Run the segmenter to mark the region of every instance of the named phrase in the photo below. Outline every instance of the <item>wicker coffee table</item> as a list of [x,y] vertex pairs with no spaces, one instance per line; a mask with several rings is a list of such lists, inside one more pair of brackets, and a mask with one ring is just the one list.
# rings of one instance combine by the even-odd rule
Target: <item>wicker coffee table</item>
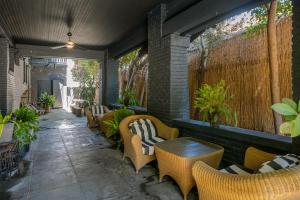
[[155,153],[157,158],[160,176],[159,177],[160,183],[165,175],[172,177],[176,181],[180,188],[183,194],[185,200],[187,199],[188,194],[192,188],[196,184],[192,176],[192,167],[195,162],[199,160],[204,162],[214,168],[218,168],[222,158],[224,150],[221,146],[200,140],[192,138],[187,137],[179,138],[162,142],[155,145]]

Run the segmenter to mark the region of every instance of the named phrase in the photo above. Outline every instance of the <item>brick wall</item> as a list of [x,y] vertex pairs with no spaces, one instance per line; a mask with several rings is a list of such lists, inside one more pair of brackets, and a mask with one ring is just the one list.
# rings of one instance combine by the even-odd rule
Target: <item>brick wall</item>
[[293,48],[292,57],[292,86],[294,99],[300,99],[300,22],[300,1],[296,0],[294,0],[293,3],[293,45],[292,50]]
[[189,37],[183,37],[176,34],[172,34],[162,38],[162,30],[163,22],[165,19],[167,10],[165,5],[161,4],[151,11],[148,15],[148,54],[149,58],[148,81],[148,101],[147,109],[150,114],[159,117],[166,122],[173,118],[187,118],[189,115],[188,84],[187,48],[190,42]]
[[7,77],[9,61],[9,46],[8,41],[4,38],[0,38],[0,108],[1,112],[6,113],[7,111]]
[[[28,85],[23,83],[23,62],[18,62],[20,65],[15,64],[14,49],[10,48],[7,40],[3,38],[0,38],[0,110],[4,113],[10,112],[19,107],[22,93],[27,90]],[[14,67],[10,67],[14,70],[9,70],[9,65],[14,65]],[[27,73],[30,74],[30,71]]]

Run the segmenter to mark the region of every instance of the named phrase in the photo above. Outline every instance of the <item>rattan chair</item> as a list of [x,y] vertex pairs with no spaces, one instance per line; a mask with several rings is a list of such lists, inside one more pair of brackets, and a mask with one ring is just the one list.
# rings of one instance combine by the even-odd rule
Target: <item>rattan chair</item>
[[[100,124],[98,122],[100,117],[101,118],[103,117],[101,116],[94,116],[92,112],[91,107],[90,107],[86,110],[87,124],[89,128],[93,128],[99,126]],[[106,107],[106,106],[102,107],[104,108],[104,113],[107,113],[111,111]]]
[[[296,200],[300,199],[300,166],[292,168],[279,170],[274,172],[261,174],[241,175],[224,173],[212,168],[203,162],[199,161],[193,165],[193,174],[199,193],[199,199],[204,200]],[[257,170],[262,163],[272,159],[275,155],[261,151],[252,147],[251,147],[246,150],[244,166],[253,170]]]
[[120,131],[124,144],[124,151],[123,160],[126,157],[130,158],[134,165],[136,170],[136,173],[138,173],[140,169],[148,163],[156,159],[155,155],[144,155],[142,151],[142,145],[141,140],[139,136],[134,134],[130,131],[128,127],[129,123],[139,119],[148,119],[152,121],[157,129],[158,135],[160,137],[167,140],[176,138],[179,134],[179,132],[177,128],[173,128],[169,127],[163,123],[158,119],[152,116],[146,115],[134,115],[126,118],[122,120],[119,127]]

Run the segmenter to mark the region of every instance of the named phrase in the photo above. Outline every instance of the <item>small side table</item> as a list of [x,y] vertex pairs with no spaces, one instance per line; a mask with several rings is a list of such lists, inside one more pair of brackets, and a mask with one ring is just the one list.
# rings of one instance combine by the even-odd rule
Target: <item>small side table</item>
[[195,162],[199,160],[204,162],[214,168],[218,168],[222,158],[224,152],[224,148],[218,145],[214,144],[204,141],[188,137],[184,137],[157,143],[155,146],[155,153],[157,158],[159,171],[160,175],[159,176],[160,183],[164,176],[168,175],[176,181],[180,188],[183,194],[185,200],[187,199],[188,194],[192,188],[195,184],[192,174],[192,167]]

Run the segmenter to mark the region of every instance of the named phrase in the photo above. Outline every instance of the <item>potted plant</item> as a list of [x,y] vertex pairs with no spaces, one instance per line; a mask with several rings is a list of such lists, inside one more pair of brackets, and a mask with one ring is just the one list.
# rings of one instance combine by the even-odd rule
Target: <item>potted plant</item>
[[285,122],[280,125],[280,133],[289,135],[293,137],[295,137],[300,135],[300,99],[298,103],[298,105],[294,100],[287,98],[283,98],[281,103],[277,103],[273,105],[272,104],[272,109],[283,116],[284,121]]
[[39,101],[45,110],[46,113],[49,113],[51,111],[51,107],[53,107],[56,99],[54,95],[50,95],[46,92],[45,92],[41,94]]
[[[227,103],[233,97],[228,94],[228,89],[225,85],[225,81],[221,80],[220,82],[215,84],[216,85],[211,85],[205,84],[196,91],[194,105],[197,110],[198,108],[201,115],[202,115],[202,119],[209,122],[211,126],[215,127],[218,126],[223,119],[229,124],[232,120],[232,113],[230,108]],[[235,117],[235,124],[237,120],[236,114]]]
[[118,99],[118,103],[122,104],[127,107],[130,106],[138,106],[139,104],[135,97],[135,94],[133,90],[128,87],[127,86],[123,92],[122,91],[121,98]]
[[133,110],[131,110],[124,108],[125,109],[121,109],[114,111],[114,119],[112,120],[108,120],[104,121],[104,123],[106,126],[107,130],[105,133],[106,137],[108,138],[112,138],[116,145],[116,149],[120,149],[121,145],[121,138],[119,132],[119,126],[122,120],[127,117],[135,114]]
[[35,132],[39,129],[38,113],[34,110],[27,107],[21,107],[14,112],[14,118],[13,122],[15,125],[14,132],[13,136],[18,144],[20,152],[25,151],[25,152],[29,151],[29,147],[31,142],[37,139],[36,138]]
[[7,115],[3,116],[1,112],[0,113],[0,140],[2,137],[3,131],[5,124],[8,124],[6,123],[10,122],[12,114],[13,113],[11,113]]

